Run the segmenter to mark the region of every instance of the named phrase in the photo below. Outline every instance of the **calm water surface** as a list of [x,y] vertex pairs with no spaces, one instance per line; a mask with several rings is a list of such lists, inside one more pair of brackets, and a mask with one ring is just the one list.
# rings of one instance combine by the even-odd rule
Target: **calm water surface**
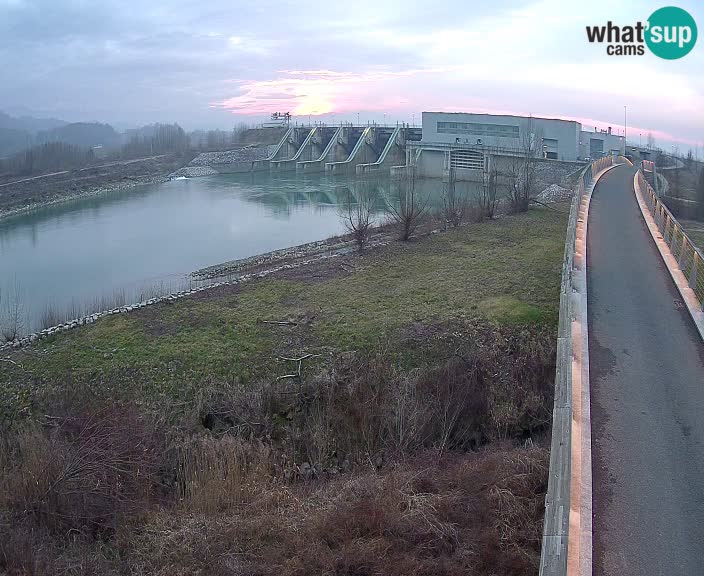
[[[0,287],[4,301],[0,306],[7,313],[7,302],[20,301],[26,331],[38,329],[48,307],[71,317],[90,308],[100,307],[100,299],[109,302],[117,297],[131,303],[152,292],[182,288],[190,273],[203,267],[326,238],[346,231],[339,216],[341,206],[363,186],[374,189],[381,214],[386,198],[393,196],[393,182],[386,177],[366,182],[321,176],[298,176],[250,175],[222,175],[204,178],[176,180],[59,204],[0,221]],[[418,186],[422,194],[430,196],[430,205],[439,205],[442,184],[435,180],[420,180]],[[476,185],[462,184],[472,193],[476,193]]]

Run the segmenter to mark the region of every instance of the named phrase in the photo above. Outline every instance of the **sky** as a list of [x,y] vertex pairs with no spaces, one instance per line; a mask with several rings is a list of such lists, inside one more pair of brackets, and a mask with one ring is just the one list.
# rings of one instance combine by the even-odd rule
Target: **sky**
[[[704,146],[704,37],[689,54],[678,60],[663,60],[647,51],[645,56],[607,56],[604,45],[588,44],[584,27],[612,22],[622,25],[635,24],[666,4],[648,1],[494,0],[490,2],[463,0],[418,1],[377,0],[329,1],[207,0],[89,1],[79,0],[0,0],[0,110],[14,114],[50,116],[70,121],[101,121],[124,127],[156,122],[178,122],[186,128],[231,128],[237,124],[262,122],[274,111],[291,112],[300,121],[420,121],[421,111],[458,111],[519,114],[576,119],[588,127],[611,127],[622,132],[626,104],[629,141],[652,132],[659,145]],[[704,2],[691,0],[675,4],[689,11],[704,36]]]

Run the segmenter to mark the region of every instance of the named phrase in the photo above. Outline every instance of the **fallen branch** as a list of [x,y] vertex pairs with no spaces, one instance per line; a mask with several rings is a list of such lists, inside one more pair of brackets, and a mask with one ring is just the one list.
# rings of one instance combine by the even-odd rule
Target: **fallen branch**
[[307,353],[298,358],[282,357],[278,358],[285,361],[297,362],[297,368],[296,373],[292,374],[282,375],[284,376],[277,377],[277,381],[284,379],[291,378],[301,378],[302,372],[302,364],[304,360],[314,357],[318,357],[321,355]]
[[283,357],[279,357],[279,359],[286,361],[300,362],[303,360],[313,357],[318,357],[321,355],[307,353],[302,356],[298,358]]
[[290,321],[278,321],[264,320],[260,320],[260,322],[265,324],[280,325],[291,325],[296,326],[298,322]]

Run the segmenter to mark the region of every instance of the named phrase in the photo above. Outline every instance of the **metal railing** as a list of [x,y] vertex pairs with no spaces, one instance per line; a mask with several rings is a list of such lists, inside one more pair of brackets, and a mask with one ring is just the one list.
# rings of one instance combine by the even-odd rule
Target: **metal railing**
[[[612,165],[628,162],[624,157],[605,156],[585,167],[575,186],[575,193],[572,201],[566,236],[561,283],[553,417],[548,489],[545,499],[545,515],[540,566],[540,576],[568,576],[568,544],[569,540],[572,478],[573,403],[573,358],[578,351],[573,349],[572,334],[572,322],[581,317],[580,302],[576,295],[586,296],[578,272],[584,273],[584,266],[579,267],[575,260],[578,222],[585,195],[591,192],[591,186],[600,172]],[[580,402],[582,398],[575,398],[574,402]],[[582,563],[578,557],[577,566]],[[581,216],[586,220],[586,213]]]
[[644,176],[643,172],[639,169],[637,176],[639,187],[643,193],[643,197],[664,240],[666,242],[697,299],[700,309],[704,308],[704,256],[687,235],[679,223],[655,192]]

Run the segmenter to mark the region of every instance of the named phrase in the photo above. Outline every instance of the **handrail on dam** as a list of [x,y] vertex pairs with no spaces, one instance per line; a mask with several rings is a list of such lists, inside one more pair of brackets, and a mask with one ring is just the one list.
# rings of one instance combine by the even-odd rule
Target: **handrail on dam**
[[545,515],[539,576],[577,576],[585,567],[591,575],[591,473],[589,415],[588,348],[586,308],[586,228],[590,197],[596,179],[607,169],[626,160],[620,157],[607,156],[592,163],[583,170],[575,186],[567,229],[561,281],[552,435],[548,486],[545,502]]
[[668,246],[680,269],[696,297],[698,309],[704,308],[704,256],[691,240],[679,223],[645,178],[641,166],[636,175],[638,189],[644,193],[645,202],[663,239]]

